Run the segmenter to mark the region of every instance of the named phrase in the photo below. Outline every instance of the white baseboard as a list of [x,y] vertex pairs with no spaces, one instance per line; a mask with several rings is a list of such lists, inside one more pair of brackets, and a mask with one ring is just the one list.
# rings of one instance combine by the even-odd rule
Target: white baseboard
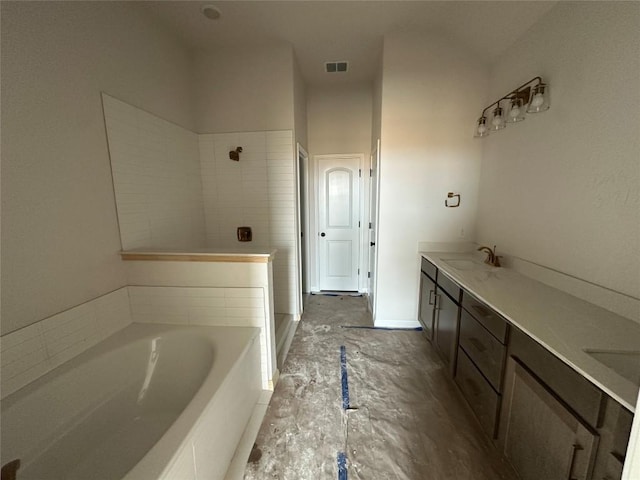
[[404,320],[382,319],[377,318],[374,324],[376,328],[384,328],[407,329],[413,329],[417,328],[421,326],[417,320]]
[[279,375],[280,375],[279,369],[276,368],[273,374],[273,376],[271,380],[270,379],[269,384],[268,386],[269,390],[273,391],[279,379]]

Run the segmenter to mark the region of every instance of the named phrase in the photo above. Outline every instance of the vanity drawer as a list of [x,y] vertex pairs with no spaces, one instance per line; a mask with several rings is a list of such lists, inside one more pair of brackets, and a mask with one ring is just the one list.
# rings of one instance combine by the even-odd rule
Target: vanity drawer
[[478,300],[472,295],[466,291],[464,291],[462,301],[463,308],[485,327],[489,332],[498,339],[501,343],[506,344],[508,325],[505,319],[491,309],[482,302]]
[[460,300],[461,289],[454,281],[450,279],[444,274],[441,271],[436,282],[440,289],[446,292],[458,305]]
[[460,345],[473,362],[492,385],[496,391],[501,391],[501,381],[506,347],[501,343],[485,328],[466,311],[462,309],[460,328],[460,337],[459,341]]
[[496,419],[501,397],[491,386],[485,379],[469,358],[462,348],[459,348],[455,382],[459,387],[470,406],[476,415],[481,425],[492,439],[495,435]]
[[435,281],[436,279],[437,270],[436,266],[423,257],[421,259],[421,270],[426,274],[433,280]]

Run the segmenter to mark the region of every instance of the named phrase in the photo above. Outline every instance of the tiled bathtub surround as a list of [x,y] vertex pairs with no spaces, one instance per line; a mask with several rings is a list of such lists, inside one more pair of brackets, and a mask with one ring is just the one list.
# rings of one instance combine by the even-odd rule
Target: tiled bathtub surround
[[263,367],[263,384],[265,389],[271,379],[266,368],[268,351],[267,346],[266,321],[268,314],[265,310],[265,294],[263,288],[232,288],[196,287],[130,286],[129,290],[132,319],[135,323],[177,324],[207,326],[257,327],[261,328],[260,339],[261,363]]
[[183,247],[188,248],[203,247],[205,243],[204,219],[197,134],[109,96],[103,93],[103,103],[122,245],[125,250],[143,247]]
[[[270,253],[258,254],[254,253],[246,254],[246,262],[218,262],[194,259],[190,261],[168,261],[154,259],[152,254],[147,260],[133,259],[126,261],[127,279],[129,285],[134,322],[169,323],[218,326],[257,327],[261,328],[260,339],[262,370],[262,389],[270,390],[277,379],[277,372],[274,317],[273,276],[273,258],[279,254]],[[203,252],[202,257],[210,255]]]
[[125,287],[45,319],[29,326],[0,337],[1,376],[1,394],[3,398],[50,371],[131,323],[128,291]]
[[269,319],[264,306],[269,304],[263,288],[173,287],[149,286],[132,286],[125,287],[19,330],[0,337],[1,377],[1,394],[3,398],[83,352],[131,323],[143,323],[212,326],[261,327],[260,344],[263,388],[269,388],[272,375],[269,369],[266,326]]
[[264,296],[262,288],[217,288],[195,287],[161,287],[131,286],[129,290],[133,322],[144,323],[185,324],[207,326],[262,326],[265,317],[264,306]]

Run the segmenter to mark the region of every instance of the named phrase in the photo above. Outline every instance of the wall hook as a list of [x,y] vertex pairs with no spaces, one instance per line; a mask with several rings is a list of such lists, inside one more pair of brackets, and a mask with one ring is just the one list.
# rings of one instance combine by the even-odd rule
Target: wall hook
[[[452,192],[448,192],[447,197],[447,199],[445,199],[445,206],[449,208],[453,208],[458,207],[460,206],[461,198],[460,194],[455,194]],[[453,204],[449,204],[449,199],[451,199],[453,198],[457,199],[457,203]]]
[[234,150],[231,150],[229,153],[229,157],[230,159],[235,161],[239,161],[240,158],[239,155],[243,150],[243,148],[239,146]]

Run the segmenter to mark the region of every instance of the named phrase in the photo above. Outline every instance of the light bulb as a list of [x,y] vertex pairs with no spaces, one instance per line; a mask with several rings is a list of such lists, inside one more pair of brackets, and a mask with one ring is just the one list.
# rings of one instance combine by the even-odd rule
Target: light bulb
[[487,129],[486,125],[483,123],[478,126],[477,131],[479,134],[483,134],[486,133]]
[[517,118],[520,114],[520,108],[516,106],[511,109],[509,115],[513,118]]
[[503,122],[502,118],[497,116],[494,116],[492,120],[492,124],[495,126],[498,126],[502,124]]
[[536,108],[541,106],[544,102],[544,97],[542,93],[536,93],[531,101],[531,105]]

